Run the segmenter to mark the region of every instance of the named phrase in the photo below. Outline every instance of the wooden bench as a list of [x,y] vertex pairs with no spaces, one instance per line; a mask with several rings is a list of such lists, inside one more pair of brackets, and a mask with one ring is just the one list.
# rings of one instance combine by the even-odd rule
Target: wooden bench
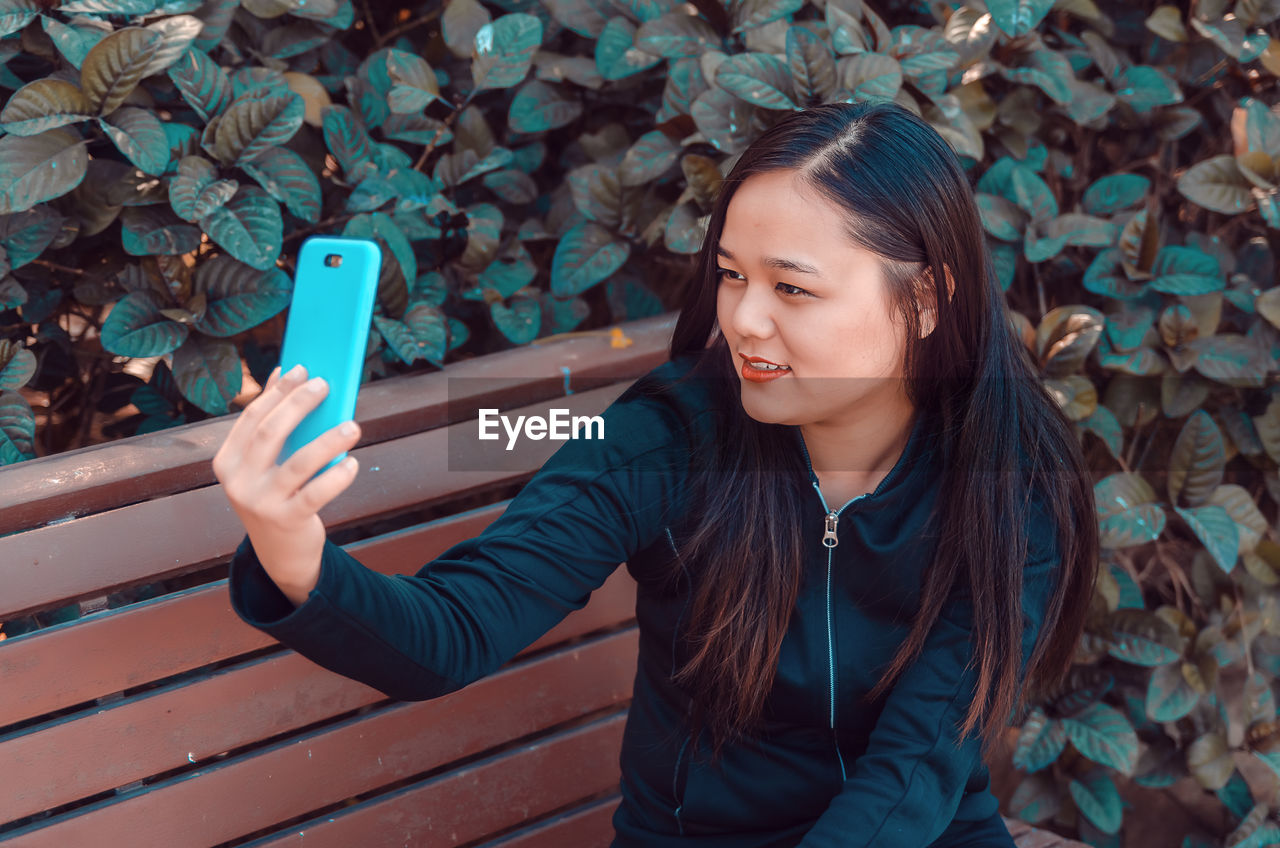
[[[0,842],[14,846],[281,846],[484,846],[518,848],[609,846],[619,778],[617,760],[636,662],[635,586],[621,567],[588,602],[496,673],[440,700],[405,703],[317,666],[241,622],[229,606],[225,565],[243,532],[211,474],[210,461],[233,421],[225,417],[14,465],[0,472],[0,622],[77,603],[81,618],[0,640]],[[368,385],[360,394],[361,476],[323,515],[332,536],[367,565],[384,573],[411,573],[456,542],[480,533],[557,444],[524,440],[521,471],[465,471],[467,457],[451,452],[450,434],[467,425],[468,408],[483,405],[542,414],[553,404],[583,415],[600,412],[636,378],[664,360],[673,314],[626,324],[633,346],[612,349],[607,336],[575,338],[456,363],[443,372],[397,378]],[[1011,820],[1025,846],[1069,845]],[[156,598],[132,600],[141,586],[158,586]]]

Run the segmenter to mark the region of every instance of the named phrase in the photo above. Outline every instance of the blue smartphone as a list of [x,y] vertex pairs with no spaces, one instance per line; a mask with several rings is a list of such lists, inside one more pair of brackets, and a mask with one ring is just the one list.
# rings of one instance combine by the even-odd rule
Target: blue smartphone
[[[311,236],[304,241],[299,251],[291,301],[281,353],[280,370],[282,376],[299,363],[305,367],[308,377],[323,377],[329,389],[321,403],[302,420],[285,441],[276,463],[281,464],[293,453],[327,431],[354,417],[381,264],[381,251],[376,241],[340,236]],[[322,473],[347,457],[345,450],[317,473]]]

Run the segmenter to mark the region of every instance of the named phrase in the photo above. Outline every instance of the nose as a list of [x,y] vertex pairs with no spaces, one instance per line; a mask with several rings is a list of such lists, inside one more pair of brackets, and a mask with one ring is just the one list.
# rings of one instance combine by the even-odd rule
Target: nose
[[774,325],[767,287],[758,285],[743,284],[739,281],[740,287],[729,305],[728,324],[739,337],[767,338],[774,333]]

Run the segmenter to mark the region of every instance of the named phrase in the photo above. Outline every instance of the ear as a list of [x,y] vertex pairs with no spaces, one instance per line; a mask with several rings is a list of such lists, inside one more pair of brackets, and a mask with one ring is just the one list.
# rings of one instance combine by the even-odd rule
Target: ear
[[[931,268],[927,266],[920,279],[921,283],[920,299],[924,305],[921,310],[921,322],[920,337],[924,338],[931,334],[936,326],[936,310],[934,306],[935,299],[934,276]],[[954,295],[955,291],[955,279],[949,266],[944,266],[947,287],[948,303]]]

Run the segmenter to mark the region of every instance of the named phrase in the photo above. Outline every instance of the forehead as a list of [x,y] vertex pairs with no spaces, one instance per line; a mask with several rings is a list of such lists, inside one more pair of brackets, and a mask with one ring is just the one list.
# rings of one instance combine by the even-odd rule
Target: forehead
[[750,176],[736,190],[729,202],[719,246],[731,252],[736,262],[760,262],[765,257],[781,257],[817,267],[821,271],[871,259],[874,255],[854,244],[845,231],[846,217],[840,208],[797,179],[795,171],[774,171]]

